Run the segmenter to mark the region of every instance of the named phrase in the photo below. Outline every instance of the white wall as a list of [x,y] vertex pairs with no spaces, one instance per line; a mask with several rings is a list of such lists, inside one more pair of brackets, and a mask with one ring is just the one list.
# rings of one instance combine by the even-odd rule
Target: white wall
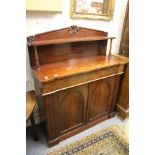
[[[70,0],[63,0],[63,11],[61,14],[57,14],[49,12],[28,12],[27,15],[26,27],[27,29],[27,36],[32,35],[39,33],[61,28],[66,27],[73,25],[95,29],[102,30],[108,32],[109,36],[113,36],[117,38],[113,41],[112,52],[113,54],[118,53],[121,36],[122,29],[125,13],[126,8],[127,0],[115,0],[115,7],[113,20],[109,21],[110,22],[100,20],[96,20],[78,19],[74,20],[70,18]],[[30,68],[29,61],[28,52],[27,54],[27,69],[26,67],[27,75],[27,90],[30,90],[34,88],[33,83],[32,76]]]

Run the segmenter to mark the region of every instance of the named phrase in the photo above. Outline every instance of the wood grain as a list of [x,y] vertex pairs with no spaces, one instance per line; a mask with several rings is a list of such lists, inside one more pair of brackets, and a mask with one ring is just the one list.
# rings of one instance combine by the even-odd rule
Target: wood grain
[[86,42],[90,41],[89,42],[93,41],[97,41],[102,40],[100,41],[109,39],[112,40],[110,39],[115,39],[115,37],[106,37],[100,36],[102,37],[98,36],[100,37],[87,37],[79,38],[75,38],[69,39],[71,38],[67,39],[62,39],[48,40],[39,41],[35,41],[31,43],[28,43],[29,46],[41,46],[45,45],[58,44],[72,43],[77,42]]
[[36,62],[36,58],[35,56],[33,47],[29,47],[29,54],[31,59],[30,60],[32,61],[31,65],[35,70],[36,64],[40,63],[38,64],[40,65],[44,65],[52,63],[56,63],[62,61],[66,61],[72,59],[84,58],[91,57],[99,55],[105,55],[106,53],[106,51],[107,41],[94,41],[92,42],[88,42],[82,43],[84,42],[71,43],[56,45],[39,46],[37,49],[38,53],[38,58],[39,62]]
[[63,134],[80,126],[84,124],[86,120],[86,112],[87,98],[87,94],[88,88],[87,90],[87,85],[84,85],[77,87],[65,90],[66,91],[61,91],[55,94],[54,103],[53,110],[54,108],[55,113],[56,127],[57,135]]
[[108,78],[101,80],[99,80],[95,82],[90,83],[89,86],[89,96],[88,103],[89,101],[88,108],[88,120],[93,120],[99,117],[104,116],[104,115],[109,113],[110,112],[109,107],[111,107],[114,88],[114,84],[115,80],[116,76]]
[[118,95],[117,104],[117,109],[119,117],[123,119],[123,120],[127,118],[129,115],[129,64],[128,64],[126,65],[125,66],[124,75],[122,76],[121,81],[121,82]]
[[[95,70],[104,68],[116,65],[124,64],[128,62],[128,59],[121,59],[121,55],[120,58],[118,55],[117,57],[112,55],[111,57],[104,56],[102,55],[97,55],[99,56],[87,57],[75,59],[70,59],[66,61],[59,62],[40,66],[40,70],[33,70],[35,76],[39,79],[41,83],[46,83],[55,79],[66,77],[77,74],[88,72]],[[47,77],[49,78],[44,78]]]
[[57,30],[46,32],[27,37],[27,44],[30,46],[36,45],[37,42],[42,42],[46,43],[43,45],[47,45],[46,42],[52,44],[52,40],[54,44],[59,43],[64,43],[64,41],[70,42],[75,41],[79,42],[81,41],[85,41],[90,39],[92,40],[97,39],[98,41],[98,37],[100,39],[106,38],[107,36],[107,32],[96,30],[81,27],[77,27],[80,29],[78,33],[75,35],[71,33],[70,32],[71,27],[66,27],[68,28],[65,28]]

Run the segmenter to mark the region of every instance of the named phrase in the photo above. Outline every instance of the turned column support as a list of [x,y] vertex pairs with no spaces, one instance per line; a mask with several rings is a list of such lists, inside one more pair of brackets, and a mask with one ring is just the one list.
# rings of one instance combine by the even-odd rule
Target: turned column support
[[114,38],[115,40],[115,37],[110,37],[109,39],[108,37],[107,43],[107,47],[108,47],[106,52],[107,54],[106,55],[110,57],[112,52],[112,42]]
[[109,52],[109,57],[111,54],[112,46],[112,42],[113,38],[111,38],[109,39],[110,43]]
[[38,70],[39,70],[40,64],[39,66],[39,62],[38,53],[37,46],[34,46],[35,58],[35,69]]

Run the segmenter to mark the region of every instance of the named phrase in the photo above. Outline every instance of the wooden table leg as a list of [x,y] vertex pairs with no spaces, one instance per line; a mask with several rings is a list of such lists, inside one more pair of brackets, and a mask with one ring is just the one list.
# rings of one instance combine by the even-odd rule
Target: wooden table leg
[[37,127],[35,123],[33,112],[32,113],[30,116],[30,120],[32,125],[33,131],[34,140],[38,140],[38,136]]

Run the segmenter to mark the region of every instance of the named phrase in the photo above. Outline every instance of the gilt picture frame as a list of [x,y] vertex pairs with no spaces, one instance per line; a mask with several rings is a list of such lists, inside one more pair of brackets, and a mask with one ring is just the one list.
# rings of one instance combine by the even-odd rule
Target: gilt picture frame
[[107,21],[112,20],[114,11],[115,0],[70,0],[71,5],[70,6],[70,17],[73,19],[94,19],[105,20]]

